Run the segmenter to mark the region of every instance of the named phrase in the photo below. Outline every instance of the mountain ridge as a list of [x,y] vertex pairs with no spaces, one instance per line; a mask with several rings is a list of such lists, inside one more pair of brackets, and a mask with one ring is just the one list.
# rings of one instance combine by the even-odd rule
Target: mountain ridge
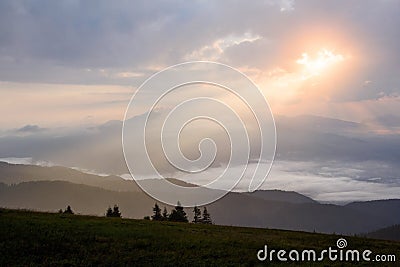
[[[222,198],[207,206],[216,224],[296,230],[313,232],[358,234],[369,232],[395,224],[400,223],[400,199],[348,203],[343,206],[331,204],[323,204],[298,193],[275,190],[262,190],[251,193],[230,192]],[[0,206],[12,208],[24,208],[40,210],[56,211],[70,204],[78,212],[84,214],[103,215],[108,206],[119,205],[124,216],[131,218],[142,218],[147,215],[151,215],[152,207],[156,201],[140,190],[134,181],[128,181],[116,176],[104,177],[84,173],[64,167],[46,167],[0,163]],[[156,187],[159,180],[150,178],[147,182]],[[175,182],[186,183],[179,180],[170,180]],[[186,209],[189,215],[192,209]]]
[[[354,234],[364,233],[400,222],[398,216],[387,220],[373,214],[373,212],[369,213],[331,204],[307,203],[299,204],[277,201],[266,200],[240,193],[228,193],[225,197],[207,206],[216,224],[227,225],[308,231],[312,232]],[[152,213],[151,209],[156,201],[143,193],[137,192],[118,192],[91,186],[62,181],[31,181],[13,185],[0,184],[0,206],[11,208],[20,208],[49,211],[56,211],[70,204],[76,212],[83,214],[103,215],[107,207],[118,204],[124,216],[130,218],[141,218]],[[389,214],[400,214],[398,210],[387,210],[386,218],[390,218]],[[191,209],[186,209],[187,213],[191,215]],[[167,206],[169,210],[173,207]]]

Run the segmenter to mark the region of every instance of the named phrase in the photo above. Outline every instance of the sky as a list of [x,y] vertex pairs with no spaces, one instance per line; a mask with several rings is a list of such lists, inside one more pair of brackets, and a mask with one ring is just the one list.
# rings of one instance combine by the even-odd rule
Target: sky
[[398,30],[400,2],[392,0],[364,1],[347,1],[339,4],[335,1],[228,1],[157,1],[150,3],[146,1],[0,1],[0,113],[13,115],[2,118],[1,129],[17,128],[29,125],[52,127],[102,123],[114,119],[122,120],[127,103],[134,92],[151,75],[165,67],[192,60],[210,60],[230,65],[248,75],[265,94],[274,114],[293,116],[304,114],[312,114],[360,122],[399,114],[400,80],[400,56],[398,52],[400,34]]
[[[16,0],[0,2],[0,114],[0,158],[34,159],[30,163],[58,164],[99,173],[126,175],[127,170],[122,157],[120,121],[124,119],[129,101],[147,79],[167,67],[190,61],[213,61],[230,66],[250,79],[268,102],[267,120],[270,112],[274,115],[278,144],[269,180],[263,188],[275,188],[299,191],[321,201],[362,200],[399,196],[400,181],[397,164],[400,158],[400,30],[400,0],[300,1],[291,0],[273,1],[144,1]],[[210,169],[189,181],[208,183],[213,174],[222,172],[230,154],[228,140],[223,128],[207,123],[193,124],[191,130],[182,131],[181,147],[184,155],[193,160],[202,155],[199,142],[210,133],[216,142],[203,148],[211,152],[214,145],[222,146]],[[156,124],[182,99],[208,95],[239,110],[235,114],[251,128],[247,133],[254,138],[254,124],[242,103],[220,88],[196,85],[185,91],[177,91],[162,100],[153,115]],[[140,124],[151,106],[147,101],[159,96],[165,88],[156,83],[156,87],[144,92],[137,108],[126,113],[132,122]],[[185,175],[178,174],[165,167],[166,163],[156,140],[150,138],[150,148],[161,171],[185,180]],[[212,105],[189,104],[191,112],[212,111]],[[255,160],[260,142],[251,143],[250,160]],[[234,85],[237,77],[220,75],[217,79]],[[248,146],[243,141],[237,148],[240,153],[245,153]],[[218,76],[215,69],[203,77],[214,79]],[[238,132],[237,124],[228,124],[226,128]],[[141,166],[141,156],[134,159]],[[242,167],[238,162],[232,171]],[[219,116],[226,113],[214,109]],[[188,114],[182,111],[181,119]]]

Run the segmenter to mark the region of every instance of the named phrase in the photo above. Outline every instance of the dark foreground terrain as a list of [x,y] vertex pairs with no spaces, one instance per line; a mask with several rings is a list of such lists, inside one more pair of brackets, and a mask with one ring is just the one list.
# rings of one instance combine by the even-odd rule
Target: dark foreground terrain
[[[259,262],[255,254],[267,244],[269,249],[301,250],[306,249],[314,249],[318,253],[322,250],[331,247],[336,249],[336,240],[342,236],[277,230],[208,225],[201,225],[167,222],[156,222],[139,220],[71,215],[0,209],[0,266],[147,266],[244,266],[299,265],[299,263],[290,262],[282,263],[276,260],[272,263],[267,261]],[[349,263],[337,261],[333,262],[326,259],[322,262],[300,262],[302,266],[399,266],[400,258],[400,242],[376,240],[357,237],[344,237],[347,241],[347,249],[356,249],[360,251],[367,249],[372,250],[371,259],[378,254],[394,254],[397,262],[367,262]]]

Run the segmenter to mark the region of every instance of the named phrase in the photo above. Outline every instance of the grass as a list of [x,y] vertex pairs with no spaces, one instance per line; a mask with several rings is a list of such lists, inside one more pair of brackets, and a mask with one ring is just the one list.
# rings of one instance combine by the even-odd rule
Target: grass
[[[267,244],[269,249],[280,249],[291,250],[314,249],[318,251],[330,247],[336,247],[336,241],[341,236],[289,231],[209,225],[201,225],[167,222],[156,222],[140,220],[71,215],[15,210],[0,209],[0,266],[251,266],[298,265],[300,263],[263,262],[257,261],[256,253]],[[400,242],[367,239],[356,237],[345,237],[348,243],[348,249],[370,250],[375,254],[396,254],[397,264],[400,260]],[[333,262],[326,260],[322,262],[303,262],[299,265],[309,266],[346,266],[344,262]],[[396,263],[358,262],[360,263],[345,263],[350,266],[396,266]]]

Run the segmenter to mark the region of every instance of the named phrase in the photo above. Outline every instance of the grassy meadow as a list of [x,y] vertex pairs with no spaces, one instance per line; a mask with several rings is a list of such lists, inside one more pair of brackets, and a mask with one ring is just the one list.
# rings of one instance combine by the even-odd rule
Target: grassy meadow
[[[280,249],[291,250],[314,249],[318,252],[330,246],[336,248],[336,241],[341,236],[311,233],[265,229],[167,222],[157,222],[142,220],[73,215],[16,210],[0,209],[0,266],[273,266],[277,265],[328,266],[396,266],[396,263],[360,262],[356,263],[332,262],[327,259],[323,262],[262,262],[257,259],[256,253],[267,244],[269,249]],[[348,243],[347,249],[370,250],[375,254],[396,254],[397,265],[400,259],[400,242],[377,240],[355,237],[345,237]]]

